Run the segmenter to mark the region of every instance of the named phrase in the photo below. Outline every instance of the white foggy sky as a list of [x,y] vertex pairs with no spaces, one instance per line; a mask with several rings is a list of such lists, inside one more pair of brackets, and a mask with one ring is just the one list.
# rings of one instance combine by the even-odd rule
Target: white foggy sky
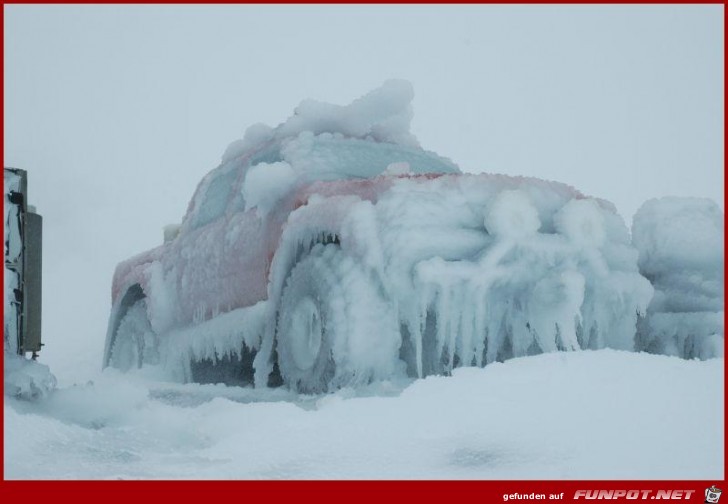
[[630,226],[633,213],[648,198],[670,195],[710,197],[723,206],[724,120],[723,6],[489,6],[256,6],[252,5],[180,6],[5,6],[5,110],[4,165],[28,169],[30,200],[44,217],[44,358],[63,381],[85,366],[99,366],[110,302],[110,283],[115,264],[131,255],[162,243],[162,226],[180,220],[200,178],[217,164],[225,147],[254,122],[276,124],[286,119],[301,100],[309,97],[343,105],[392,77],[410,79],[415,89],[413,131],[425,148],[451,158],[465,171],[529,175],[568,183],[588,194],[613,201]]

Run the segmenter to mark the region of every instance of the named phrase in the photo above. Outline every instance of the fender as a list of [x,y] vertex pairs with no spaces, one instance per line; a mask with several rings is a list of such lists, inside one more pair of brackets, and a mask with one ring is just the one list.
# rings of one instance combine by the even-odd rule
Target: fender
[[102,368],[106,368],[109,364],[111,349],[114,343],[116,334],[122,318],[130,307],[139,300],[147,297],[141,285],[135,282],[125,290],[123,295],[119,298],[118,302],[113,305],[109,320],[103,358]]
[[129,308],[140,299],[147,298],[147,315],[155,332],[160,334],[166,331],[172,324],[170,317],[171,312],[160,305],[167,298],[166,293],[156,293],[164,288],[162,265],[160,261],[156,259],[161,251],[161,247],[157,248],[135,257],[117,266],[112,287],[112,308],[108,323],[102,367],[107,367],[116,332],[119,326],[121,319]]

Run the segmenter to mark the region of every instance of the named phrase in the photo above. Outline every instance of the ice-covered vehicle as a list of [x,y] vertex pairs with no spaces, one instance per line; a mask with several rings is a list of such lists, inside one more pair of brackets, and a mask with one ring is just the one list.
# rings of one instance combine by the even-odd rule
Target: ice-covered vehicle
[[535,179],[486,174],[464,174],[449,160],[421,149],[410,131],[412,88],[406,81],[391,81],[345,107],[305,100],[292,117],[278,127],[254,126],[227,149],[220,165],[202,179],[180,227],[167,229],[164,245],[118,264],[114,277],[104,364],[123,369],[159,363],[183,380],[266,384],[283,383],[299,391],[321,391],[395,377],[446,373],[458,366],[478,366],[520,355],[585,348],[633,349],[636,323],[652,298],[652,286],[637,270],[637,251],[630,245],[628,229],[609,202],[588,198],[567,185]]

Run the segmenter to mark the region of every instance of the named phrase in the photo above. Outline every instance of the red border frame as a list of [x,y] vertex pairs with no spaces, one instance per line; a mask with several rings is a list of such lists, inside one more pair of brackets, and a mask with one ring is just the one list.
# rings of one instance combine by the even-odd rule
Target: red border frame
[[[2,483],[2,496],[51,503],[57,501],[60,495],[77,497],[82,494],[84,499],[98,499],[105,504],[130,503],[130,497],[142,497],[146,500],[159,502],[178,497],[182,500],[204,501],[214,497],[226,497],[248,501],[255,499],[268,503],[290,498],[306,501],[334,501],[350,503],[392,502],[403,503],[454,503],[465,497],[476,498],[467,502],[487,503],[504,501],[504,495],[540,493],[545,494],[548,501],[551,494],[564,494],[561,500],[572,501],[577,490],[650,490],[654,496],[658,491],[682,491],[681,496],[672,500],[686,500],[690,502],[703,502],[706,489],[714,485],[726,491],[721,482],[705,481],[475,481],[364,481],[44,481],[38,482],[6,481]],[[581,502],[590,502],[582,497]],[[629,502],[626,498],[619,499]]]
[[[4,449],[1,465],[3,478],[0,482],[0,493],[4,503],[19,500],[54,502],[64,498],[97,500],[105,504],[120,502],[128,504],[131,498],[160,502],[170,499],[203,501],[218,497],[249,500],[259,499],[266,503],[290,498],[294,499],[372,503],[374,499],[387,501],[448,504],[465,497],[474,497],[476,503],[504,502],[504,495],[542,493],[548,499],[550,494],[563,494],[563,500],[574,500],[576,490],[651,490],[654,494],[660,490],[684,491],[674,495],[673,500],[704,501],[704,490],[714,484],[728,493],[725,476],[725,467],[722,481],[695,480],[593,480],[589,481],[571,480],[546,481],[542,480],[422,481],[147,481],[5,481],[4,476]],[[3,2],[3,9],[0,15],[4,27],[4,6],[11,4],[136,4],[145,2],[100,1],[96,2],[49,0],[43,2],[18,0]],[[725,1],[711,0],[698,2],[646,0],[639,2],[617,0],[606,2],[596,1],[559,3],[612,4],[721,4],[725,6]],[[375,1],[359,2],[307,1],[296,0],[284,2],[242,2],[254,3],[305,4],[361,3],[380,4],[450,3],[429,1],[419,2],[408,0],[396,2]],[[537,0],[524,2],[505,1],[497,2],[457,1],[452,4],[494,3],[509,4],[548,4],[553,2]],[[147,2],[151,4],[201,4],[198,0]],[[215,1],[214,4],[241,3],[232,1]],[[688,490],[692,492],[689,499],[685,499]],[[725,128],[725,103],[724,99],[724,132]],[[3,80],[3,112],[4,108],[4,84]],[[0,445],[4,446],[4,434]]]

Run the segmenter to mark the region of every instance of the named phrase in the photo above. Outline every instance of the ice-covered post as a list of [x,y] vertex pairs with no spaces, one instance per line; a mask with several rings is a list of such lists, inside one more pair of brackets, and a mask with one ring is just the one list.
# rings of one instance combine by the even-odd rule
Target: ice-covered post
[[4,347],[6,351],[22,355],[31,352],[34,360],[42,347],[41,338],[42,253],[42,217],[36,213],[33,207],[27,204],[27,171],[5,167],[4,172],[5,196],[4,200],[5,222],[5,286]]
[[[48,367],[36,361],[37,353],[42,348],[41,337],[42,220],[32,206],[27,205],[27,172],[19,169],[4,168],[4,233],[5,237],[4,306],[4,394],[20,399],[31,400],[47,395],[56,387],[56,381]],[[32,353],[32,360],[24,358],[27,353]]]

